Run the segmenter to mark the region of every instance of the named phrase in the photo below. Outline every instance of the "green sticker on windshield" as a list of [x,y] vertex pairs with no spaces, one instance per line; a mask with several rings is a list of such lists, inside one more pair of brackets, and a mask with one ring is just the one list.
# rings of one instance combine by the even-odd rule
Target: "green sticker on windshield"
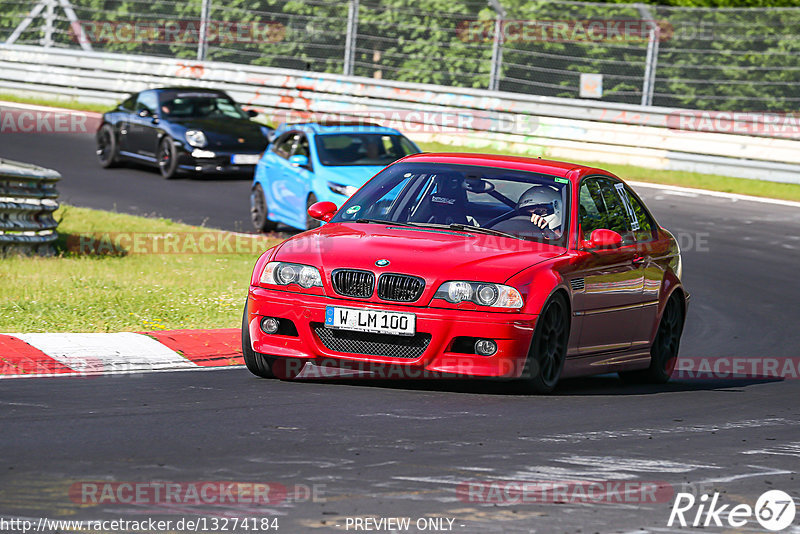
[[569,180],[564,178],[556,177],[554,179],[557,183],[569,184]]
[[360,205],[356,205],[351,207],[346,210],[346,214],[354,214],[358,212],[361,208],[361,206]]

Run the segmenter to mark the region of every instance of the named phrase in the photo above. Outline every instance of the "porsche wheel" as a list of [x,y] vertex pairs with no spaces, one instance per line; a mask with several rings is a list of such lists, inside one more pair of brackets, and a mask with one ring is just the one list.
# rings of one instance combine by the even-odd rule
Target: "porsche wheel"
[[569,312],[567,302],[562,295],[556,294],[548,301],[539,317],[523,373],[526,388],[534,393],[545,394],[553,391],[561,375],[565,363],[569,333]]
[[667,302],[651,349],[651,359],[650,366],[643,370],[623,372],[619,373],[620,378],[627,382],[636,382],[662,384],[669,381],[676,364],[683,327],[683,310],[677,294],[673,293]]
[[266,355],[255,352],[252,348],[247,317],[247,305],[245,305],[242,322],[242,330],[241,339],[243,356],[247,369],[252,373],[262,378],[275,378],[272,370],[272,366],[274,359]]
[[160,143],[157,156],[157,160],[160,172],[165,179],[173,179],[177,174],[177,168],[178,164],[176,151],[172,139],[168,137],[164,137]]
[[256,184],[252,189],[250,194],[251,218],[253,225],[257,231],[262,232],[272,231],[276,229],[277,225],[276,223],[268,219],[268,207],[263,189],[260,184]]
[[110,124],[104,124],[97,135],[97,147],[96,151],[98,159],[102,167],[107,168],[115,167],[118,163],[119,151],[118,146],[113,129]]
[[306,205],[306,230],[310,230],[316,228],[320,226],[320,222],[312,217],[308,214],[308,210],[313,204],[317,202],[317,198],[312,192],[308,197]]

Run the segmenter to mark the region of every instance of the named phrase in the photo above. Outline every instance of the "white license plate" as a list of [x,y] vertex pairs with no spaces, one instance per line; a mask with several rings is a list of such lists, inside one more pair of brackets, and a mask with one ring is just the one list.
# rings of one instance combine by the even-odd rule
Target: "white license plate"
[[416,316],[411,313],[394,312],[363,309],[326,306],[325,326],[329,328],[387,334],[410,336],[415,335]]
[[249,165],[253,165],[257,164],[260,158],[259,154],[236,154],[231,156],[231,164]]

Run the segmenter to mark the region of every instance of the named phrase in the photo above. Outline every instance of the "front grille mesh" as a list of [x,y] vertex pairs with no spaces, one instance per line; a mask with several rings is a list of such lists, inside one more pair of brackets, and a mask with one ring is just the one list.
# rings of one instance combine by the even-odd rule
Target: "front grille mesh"
[[412,302],[417,300],[421,295],[425,286],[425,281],[420,278],[406,275],[387,273],[381,275],[378,281],[378,296],[383,300],[401,302]]
[[431,340],[431,335],[426,333],[418,333],[413,336],[403,336],[330,329],[319,323],[313,323],[312,327],[316,335],[325,347],[336,352],[408,359],[415,359],[421,357]]
[[373,292],[375,279],[374,274],[368,271],[345,269],[337,269],[332,272],[331,278],[333,287],[336,292],[341,295],[350,297],[367,298],[371,296]]

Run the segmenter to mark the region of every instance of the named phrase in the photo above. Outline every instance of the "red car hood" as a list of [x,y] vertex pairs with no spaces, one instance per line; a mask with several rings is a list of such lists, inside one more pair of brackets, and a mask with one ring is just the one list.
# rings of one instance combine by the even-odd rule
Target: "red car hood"
[[[450,280],[465,280],[503,283],[521,270],[564,253],[564,248],[535,242],[489,235],[471,234],[443,229],[416,228],[375,224],[340,223],[327,225],[291,238],[280,247],[274,259],[311,265],[320,268],[327,287],[330,281],[330,271],[339,268],[353,268],[372,271],[376,273],[389,272],[415,275],[426,279],[426,291],[435,290],[439,283]],[[389,260],[389,266],[376,267],[376,260]]]

